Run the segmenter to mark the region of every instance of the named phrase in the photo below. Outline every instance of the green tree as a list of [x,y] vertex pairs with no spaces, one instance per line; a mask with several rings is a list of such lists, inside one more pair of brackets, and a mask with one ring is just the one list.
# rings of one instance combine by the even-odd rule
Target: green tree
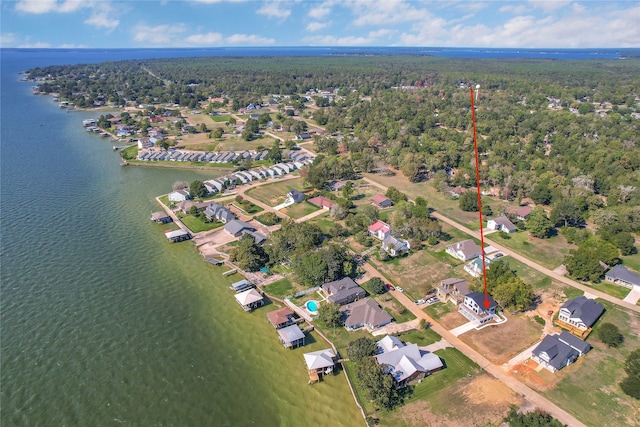
[[562,199],[556,202],[550,214],[550,219],[555,226],[562,226],[566,227],[579,225],[583,220],[582,213],[576,204],[571,199]]
[[223,137],[224,132],[223,128],[219,127],[215,128],[210,134],[211,139],[212,138],[214,138],[218,139]]
[[507,417],[505,417],[503,421],[507,423],[511,427],[564,427],[564,425],[559,421],[546,412],[539,409],[525,414],[518,412],[518,408],[516,406],[512,406]]
[[526,222],[527,228],[531,235],[538,238],[546,238],[550,237],[552,232],[554,228],[552,222],[547,216],[546,212],[542,207],[538,206],[531,212],[527,218]]
[[382,294],[386,292],[387,290],[386,286],[383,280],[378,277],[375,277],[369,280],[369,288],[373,293],[378,294]]
[[368,337],[362,337],[350,342],[347,347],[347,355],[351,361],[356,362],[360,362],[362,359],[376,355],[377,347],[376,341]]
[[385,194],[388,198],[392,200],[395,204],[399,203],[401,201],[406,201],[409,199],[406,195],[396,188],[392,186],[389,186]]
[[321,321],[327,326],[333,328],[342,326],[342,313],[338,304],[330,302],[326,302],[321,304],[318,310],[318,316]]
[[267,256],[262,247],[256,244],[253,236],[249,234],[244,234],[240,239],[235,249],[230,256],[230,260],[243,270],[251,272],[258,271],[261,267],[265,265],[268,259]]
[[610,347],[618,347],[624,341],[624,336],[620,332],[617,326],[611,323],[604,323],[598,326],[598,336],[599,340],[606,344]]
[[342,195],[345,199],[350,200],[350,199],[353,194],[355,190],[355,187],[352,181],[347,181],[343,187],[342,190]]
[[625,361],[624,369],[628,376],[619,384],[624,393],[636,399],[640,399],[640,349],[637,349],[631,352]]
[[540,204],[548,205],[552,200],[552,194],[547,184],[545,183],[538,183],[534,188],[531,193],[531,197],[535,203]]
[[201,198],[207,195],[208,192],[202,181],[197,180],[193,180],[195,181],[192,181],[189,188],[191,198]]
[[393,378],[390,374],[385,372],[385,367],[380,365],[372,358],[365,358],[356,364],[355,374],[356,380],[365,391],[366,397],[373,402],[376,407],[383,409],[390,410],[400,402],[398,392],[394,386]]
[[463,211],[470,212],[478,212],[478,200],[477,193],[473,191],[466,191],[459,197],[459,206]]
[[502,306],[506,308],[510,308],[516,311],[523,311],[530,308],[535,298],[535,294],[531,285],[525,283],[518,277],[514,277],[509,280],[503,282],[497,285],[492,287],[491,293],[495,300]]

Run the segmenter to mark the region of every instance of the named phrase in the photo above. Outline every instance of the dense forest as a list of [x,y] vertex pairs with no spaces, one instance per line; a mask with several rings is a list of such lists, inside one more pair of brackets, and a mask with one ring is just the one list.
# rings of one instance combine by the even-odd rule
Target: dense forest
[[[312,179],[339,178],[331,164],[372,172],[385,164],[401,170],[412,181],[431,179],[438,188],[467,187],[474,185],[470,88],[481,84],[476,111],[482,183],[505,199],[518,200],[527,197],[556,209],[555,225],[580,226],[588,218],[603,230],[601,237],[611,242],[628,240],[628,233],[640,230],[640,102],[640,60],[583,60],[579,61],[483,59],[460,59],[417,56],[380,56],[238,58],[216,57],[112,62],[99,64],[49,67],[30,70],[28,76],[41,82],[40,91],[57,94],[80,107],[89,107],[98,101],[101,105],[150,104],[176,104],[194,109],[203,106],[210,97],[225,97],[237,111],[250,103],[260,104],[269,95],[284,95],[300,116],[325,128],[331,136],[317,137],[316,146],[327,163],[309,171]],[[330,98],[304,96],[310,91],[330,91]]]

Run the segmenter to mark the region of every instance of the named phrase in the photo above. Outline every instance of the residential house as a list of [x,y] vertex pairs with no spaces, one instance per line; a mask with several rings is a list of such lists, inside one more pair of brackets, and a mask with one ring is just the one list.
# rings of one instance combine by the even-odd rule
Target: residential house
[[191,197],[188,189],[182,189],[169,193],[168,197],[169,201],[174,202],[180,202],[185,201],[192,198]]
[[165,223],[169,223],[173,221],[172,217],[167,214],[167,213],[163,211],[159,211],[157,212],[153,212],[150,219],[155,222],[164,224]]
[[475,321],[480,324],[487,322],[493,319],[498,303],[488,294],[489,305],[487,309],[485,306],[485,297],[484,293],[478,292],[472,292],[464,296],[463,304],[459,305],[458,311],[470,321]]
[[410,244],[408,240],[397,238],[393,236],[389,235],[382,240],[382,249],[386,251],[390,255],[393,257],[400,255],[404,253],[408,253],[410,249]]
[[604,306],[592,299],[588,299],[583,294],[565,302],[561,307],[558,316],[558,322],[560,326],[570,330],[576,329],[580,331],[586,331],[594,324],[604,311]]
[[326,374],[332,373],[334,368],[336,355],[332,349],[330,348],[303,354],[310,377],[313,373],[317,377]]
[[591,349],[590,345],[584,341],[572,335],[566,331],[562,331],[562,333],[557,335],[547,335],[532,352],[532,359],[551,372],[555,372],[574,362],[577,358],[586,353]]
[[270,322],[275,329],[279,329],[295,324],[298,318],[296,314],[288,307],[284,307],[266,314]]
[[233,236],[238,237],[245,233],[250,232],[255,232],[256,228],[247,223],[243,221],[238,220],[234,220],[230,221],[225,225],[224,230]]
[[308,200],[308,202],[320,208],[329,210],[337,205],[334,202],[327,198],[322,196],[318,196]]
[[463,261],[471,260],[478,257],[482,255],[482,248],[472,240],[469,239],[449,245],[446,249],[446,252],[452,256]]
[[387,237],[391,236],[391,226],[388,224],[380,220],[378,220],[368,227],[368,233],[374,237],[382,241]]
[[362,288],[352,279],[348,277],[343,277],[345,278],[323,284],[321,289],[326,293],[328,301],[340,305],[344,305],[360,299],[364,298],[366,294],[365,290]]
[[529,206],[525,206],[520,208],[514,212],[516,216],[519,220],[526,221],[527,218],[529,214],[533,211],[533,207]]
[[292,189],[287,193],[287,197],[285,203],[289,204],[300,203],[304,201],[305,197],[303,193],[297,190],[293,189]]
[[244,311],[251,311],[255,309],[264,305],[264,299],[262,295],[256,290],[252,288],[243,292],[238,293],[234,295],[237,302],[242,307]]
[[164,233],[167,239],[168,240],[173,243],[191,239],[192,237],[190,233],[184,230],[180,229],[176,230],[170,230]]
[[305,335],[303,331],[296,325],[291,325],[286,327],[282,328],[277,331],[281,341],[286,349],[287,348],[293,349],[305,345]]
[[374,299],[370,298],[365,298],[346,305],[340,309],[346,317],[344,325],[348,330],[356,330],[364,327],[371,331],[379,328],[393,321],[392,316],[380,307]]
[[517,231],[516,227],[506,216],[502,216],[492,219],[488,220],[487,224],[487,228],[498,231],[503,231],[507,233],[512,233]]
[[[465,265],[464,268],[465,271],[474,277],[479,277],[483,276],[483,266],[482,257],[478,257]],[[490,262],[489,258],[485,258],[485,265],[488,266]]]
[[191,200],[187,200],[177,204],[177,206],[178,210],[184,214],[189,214],[192,208],[194,207],[199,211],[201,211],[207,208],[210,204],[210,202],[195,202]]
[[640,287],[640,275],[627,269],[627,268],[621,265],[617,265],[605,273],[605,280],[609,281],[622,286],[629,288]]
[[373,196],[370,200],[373,205],[379,208],[387,208],[392,206],[393,204],[392,200],[385,196],[380,194],[378,194]]
[[466,295],[470,293],[469,286],[465,280],[457,278],[449,278],[442,281],[440,285],[437,289],[437,296],[444,302],[450,301],[457,305],[463,302]]
[[[235,215],[232,211],[225,207],[216,203],[210,203],[206,208],[204,212],[205,216],[210,220],[215,220],[227,224],[235,220]],[[227,229],[225,226],[225,230]]]
[[387,372],[391,374],[394,380],[394,384],[397,388],[404,387],[417,381],[423,378],[427,375],[442,369],[444,365],[439,357],[433,353],[420,350],[417,344],[411,344],[407,345],[401,342],[397,339],[386,343],[380,343],[385,340],[391,341],[386,337],[377,342],[379,353],[375,356],[378,363],[387,367]]

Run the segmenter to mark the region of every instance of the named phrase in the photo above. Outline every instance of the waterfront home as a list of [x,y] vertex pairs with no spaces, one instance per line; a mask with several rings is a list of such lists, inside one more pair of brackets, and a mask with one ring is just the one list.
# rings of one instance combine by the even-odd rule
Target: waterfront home
[[487,221],[487,228],[498,231],[503,231],[507,233],[512,233],[517,231],[516,226],[505,216],[501,216]]
[[234,295],[237,302],[242,307],[244,311],[251,311],[255,309],[264,305],[264,299],[262,295],[256,290],[254,288],[238,293]]
[[169,193],[168,197],[169,201],[174,202],[180,202],[185,201],[192,198],[191,197],[189,191],[189,190],[182,189]]
[[549,371],[553,373],[573,363],[577,358],[586,353],[591,349],[591,345],[565,331],[558,335],[547,335],[533,351],[531,358]]
[[410,248],[410,244],[408,240],[397,238],[393,236],[389,235],[382,240],[382,249],[387,252],[390,256],[394,257],[409,252]]
[[332,349],[330,348],[303,354],[310,377],[312,381],[317,381],[323,375],[332,373],[334,368],[336,355]]
[[367,228],[368,234],[382,241],[383,240],[391,235],[391,226],[388,224],[380,220],[376,221]]
[[279,337],[285,348],[293,349],[301,346],[305,345],[305,335],[303,331],[296,325],[291,325],[286,327],[285,327],[278,330]]
[[380,194],[375,194],[370,200],[371,203],[375,206],[379,208],[384,208],[391,207],[393,204],[392,200],[385,196]]
[[482,255],[482,248],[472,240],[468,239],[460,242],[455,243],[446,247],[446,252],[452,256],[463,261],[471,260]]
[[359,286],[355,281],[349,277],[343,277],[345,278],[323,284],[322,288],[326,295],[328,301],[340,305],[344,305],[365,297],[366,293],[364,289]]
[[463,302],[466,295],[470,293],[469,286],[465,280],[457,278],[449,278],[442,281],[440,285],[437,289],[437,297],[443,302],[450,301],[457,305]]
[[464,296],[463,303],[459,305],[458,311],[470,321],[474,321],[480,324],[485,323],[493,319],[498,303],[488,294],[489,305],[487,309],[484,304],[485,300],[485,293],[477,292],[472,292]]
[[621,265],[616,265],[605,274],[605,280],[609,281],[616,284],[629,288],[640,287],[640,275],[627,269],[627,268]]
[[575,329],[580,333],[587,331],[591,328],[604,311],[604,306],[600,303],[588,298],[583,295],[581,295],[567,301],[562,305],[558,314],[558,325],[568,330],[573,333]]
[[393,342],[393,347],[387,349],[386,345],[382,345],[378,341],[378,349],[383,351],[375,356],[378,364],[386,366],[387,372],[391,374],[396,388],[404,387],[420,380],[427,375],[442,369],[444,365],[439,357],[433,353],[420,350],[416,343],[407,345],[398,340]]
[[197,211],[201,211],[205,209],[211,203],[207,202],[195,202],[191,200],[187,200],[177,204],[177,207],[179,211],[186,215],[190,213],[192,208],[195,207]]
[[158,223],[163,223],[161,224],[169,223],[173,221],[172,217],[165,212],[163,211],[159,211],[157,212],[153,212],[151,215],[150,219],[155,222]]
[[349,330],[356,330],[365,327],[370,332],[383,326],[393,321],[392,316],[380,307],[374,299],[370,298],[365,298],[339,308],[346,318],[344,324],[345,328]]
[[[464,266],[464,270],[468,273],[474,277],[479,277],[483,276],[483,265],[482,258],[478,257],[469,263]],[[490,259],[485,259],[485,265],[488,266],[490,262]]]
[[168,240],[173,243],[191,239],[192,237],[190,233],[184,230],[180,229],[176,230],[170,230],[164,233],[167,239]]
[[269,321],[275,329],[280,329],[295,324],[299,318],[297,316],[289,307],[284,307],[277,310],[266,313]]

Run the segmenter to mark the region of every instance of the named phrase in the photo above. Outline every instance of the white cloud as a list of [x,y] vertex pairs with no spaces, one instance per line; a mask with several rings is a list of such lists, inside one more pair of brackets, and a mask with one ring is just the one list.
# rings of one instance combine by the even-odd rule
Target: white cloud
[[34,49],[40,49],[51,48],[50,44],[46,42],[37,42],[33,43],[27,43],[16,46],[19,48],[27,49],[29,48]]
[[321,20],[328,16],[331,13],[334,3],[333,1],[326,1],[318,6],[310,9],[308,13],[308,16],[314,19]]
[[380,38],[385,37],[395,32],[396,31],[384,29],[369,32],[366,37],[364,36],[351,36],[337,37],[332,35],[316,36],[312,36],[303,38],[303,41],[311,45],[320,46],[361,46],[374,45],[379,42]]
[[255,35],[235,34],[230,36],[225,39],[226,44],[235,45],[246,45],[250,46],[274,44],[275,40],[271,38],[266,38],[261,36]]
[[13,33],[4,33],[0,34],[0,47],[4,48],[7,47],[11,47],[15,44],[17,39],[15,34]]
[[328,23],[324,22],[312,22],[308,24],[306,28],[308,32],[309,31],[314,32],[322,29],[328,26]]
[[581,13],[587,10],[586,9],[586,8],[578,3],[573,3],[572,6],[574,12],[577,13]]
[[80,0],[68,0],[64,1],[54,0],[19,0],[15,6],[16,10],[21,12],[35,14],[42,14],[52,12],[66,13],[73,12],[87,6],[88,2],[84,2]]
[[104,11],[93,11],[90,17],[84,21],[85,24],[94,26],[98,28],[115,29],[119,24],[119,20],[109,16],[109,13]]
[[[354,25],[358,26],[373,25],[388,25],[416,21],[422,21],[426,22],[431,18],[432,14],[426,9],[417,9],[411,4],[403,0],[394,1],[384,0],[357,0],[346,4],[357,17],[354,21]],[[424,3],[415,3],[419,5]]]
[[183,35],[186,31],[187,28],[185,24],[180,23],[173,25],[160,25],[154,26],[138,25],[133,30],[133,39],[141,44],[145,46],[158,46],[162,47],[169,46],[180,46]]
[[258,9],[256,13],[267,16],[267,17],[272,18],[285,19],[290,16],[292,10],[281,8],[283,2],[274,1],[270,2],[264,3],[260,9]]
[[189,36],[185,39],[188,45],[203,46],[207,46],[218,45],[223,40],[223,36],[220,33],[210,32],[203,34],[196,34]]
[[529,4],[537,8],[542,9],[546,13],[552,12],[569,4],[571,0],[529,0]]
[[518,4],[516,5],[509,5],[503,6],[499,8],[499,12],[507,13],[508,12],[516,15],[520,15],[525,13],[529,11],[531,9],[525,4]]

